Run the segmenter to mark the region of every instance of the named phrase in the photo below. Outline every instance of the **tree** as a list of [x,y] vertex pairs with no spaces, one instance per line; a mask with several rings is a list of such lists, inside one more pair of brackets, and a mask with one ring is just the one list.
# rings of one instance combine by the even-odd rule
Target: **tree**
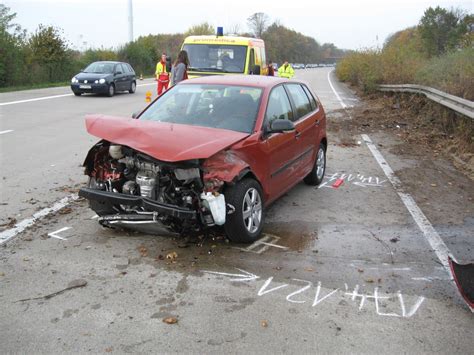
[[438,6],[435,8],[429,7],[425,12],[419,23],[419,29],[424,48],[428,56],[437,56],[455,48],[460,44],[461,40],[469,30],[465,21],[463,21],[466,16],[461,10],[447,10]]
[[210,35],[215,34],[215,31],[212,25],[207,22],[203,22],[203,23],[191,26],[184,34],[185,36],[198,35]]
[[254,35],[254,36],[258,38],[262,38],[263,33],[264,33],[268,26],[268,24],[270,20],[269,16],[264,13],[260,12],[252,14],[247,20],[247,23],[249,28]]

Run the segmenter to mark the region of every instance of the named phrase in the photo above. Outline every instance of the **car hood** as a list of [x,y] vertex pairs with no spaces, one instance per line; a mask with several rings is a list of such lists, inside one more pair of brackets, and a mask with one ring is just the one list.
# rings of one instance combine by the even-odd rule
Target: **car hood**
[[82,72],[74,76],[79,80],[87,79],[90,80],[95,80],[103,78],[107,78],[108,77],[113,75],[109,73],[102,73],[104,74],[98,73],[90,73]]
[[196,159],[205,159],[234,144],[249,136],[249,134],[240,132],[220,129],[144,120],[100,115],[87,115],[86,120],[86,128],[90,134],[113,143],[127,146],[162,161],[173,162]]

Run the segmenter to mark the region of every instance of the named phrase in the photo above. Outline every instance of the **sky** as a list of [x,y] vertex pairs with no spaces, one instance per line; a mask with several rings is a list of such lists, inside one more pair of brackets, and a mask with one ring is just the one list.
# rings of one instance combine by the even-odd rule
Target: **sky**
[[[460,8],[470,13],[474,11],[474,1],[393,0],[273,0],[261,1],[237,0],[229,1],[191,0],[172,1],[160,0],[133,0],[134,39],[141,35],[165,33],[182,33],[193,25],[208,21],[213,27],[222,26],[228,28],[238,25],[242,31],[247,31],[246,19],[255,12],[265,12],[270,18],[271,22],[277,20],[285,26],[314,38],[320,43],[334,43],[338,48],[349,49],[371,48],[383,45],[384,40],[392,33],[416,25],[428,7]],[[39,24],[50,25],[61,28],[64,36],[74,49],[99,48],[116,48],[128,42],[128,0],[1,0],[1,2],[17,14],[15,21],[30,33],[34,32]]]

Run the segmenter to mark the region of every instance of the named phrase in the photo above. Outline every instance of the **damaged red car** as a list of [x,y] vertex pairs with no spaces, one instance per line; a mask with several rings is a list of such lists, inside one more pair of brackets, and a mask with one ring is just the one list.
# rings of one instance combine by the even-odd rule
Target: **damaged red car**
[[320,102],[305,83],[272,77],[254,76],[209,76],[182,82],[165,92],[135,118],[126,118],[97,115],[86,116],[87,132],[101,139],[89,152],[84,164],[89,180],[88,186],[81,189],[79,195],[89,200],[90,206],[99,216],[99,222],[104,226],[134,228],[146,225],[159,231],[164,228],[180,234],[199,233],[214,226],[223,226],[227,237],[233,242],[252,242],[258,239],[263,229],[265,208],[295,185],[302,181],[310,185],[320,184],[325,174],[327,145],[325,112]]

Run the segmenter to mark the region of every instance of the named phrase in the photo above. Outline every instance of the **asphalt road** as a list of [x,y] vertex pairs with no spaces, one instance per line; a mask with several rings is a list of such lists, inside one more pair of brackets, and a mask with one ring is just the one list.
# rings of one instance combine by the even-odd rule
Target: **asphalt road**
[[[299,185],[271,206],[267,213],[264,240],[251,246],[231,244],[220,238],[207,239],[198,244],[186,244],[171,236],[155,236],[100,228],[84,201],[74,201],[58,213],[47,216],[1,246],[0,253],[0,349],[2,353],[126,352],[246,353],[315,353],[319,352],[384,353],[473,353],[473,315],[462,302],[443,264],[443,255],[448,250],[461,261],[472,261],[474,218],[472,204],[474,184],[445,162],[421,155],[400,155],[398,137],[380,133],[364,136],[331,131],[331,121],[351,119],[350,106],[359,104],[358,98],[334,78],[330,67],[297,71],[297,77],[306,80],[321,99],[329,117],[329,146],[326,179],[320,188]],[[135,95],[121,94],[114,97],[71,96],[68,87],[0,94],[0,126],[1,168],[0,224],[16,219],[19,223],[70,194],[86,180],[80,166],[88,149],[96,140],[84,131],[84,114],[101,113],[127,116],[145,106],[145,91],[154,89],[153,82],[144,82]],[[338,189],[331,186],[339,176],[346,180]],[[58,95],[68,95],[35,101],[15,102]],[[177,318],[175,325],[162,322],[167,317]],[[388,166],[400,181],[394,184]],[[343,144],[349,137],[354,144]]]

